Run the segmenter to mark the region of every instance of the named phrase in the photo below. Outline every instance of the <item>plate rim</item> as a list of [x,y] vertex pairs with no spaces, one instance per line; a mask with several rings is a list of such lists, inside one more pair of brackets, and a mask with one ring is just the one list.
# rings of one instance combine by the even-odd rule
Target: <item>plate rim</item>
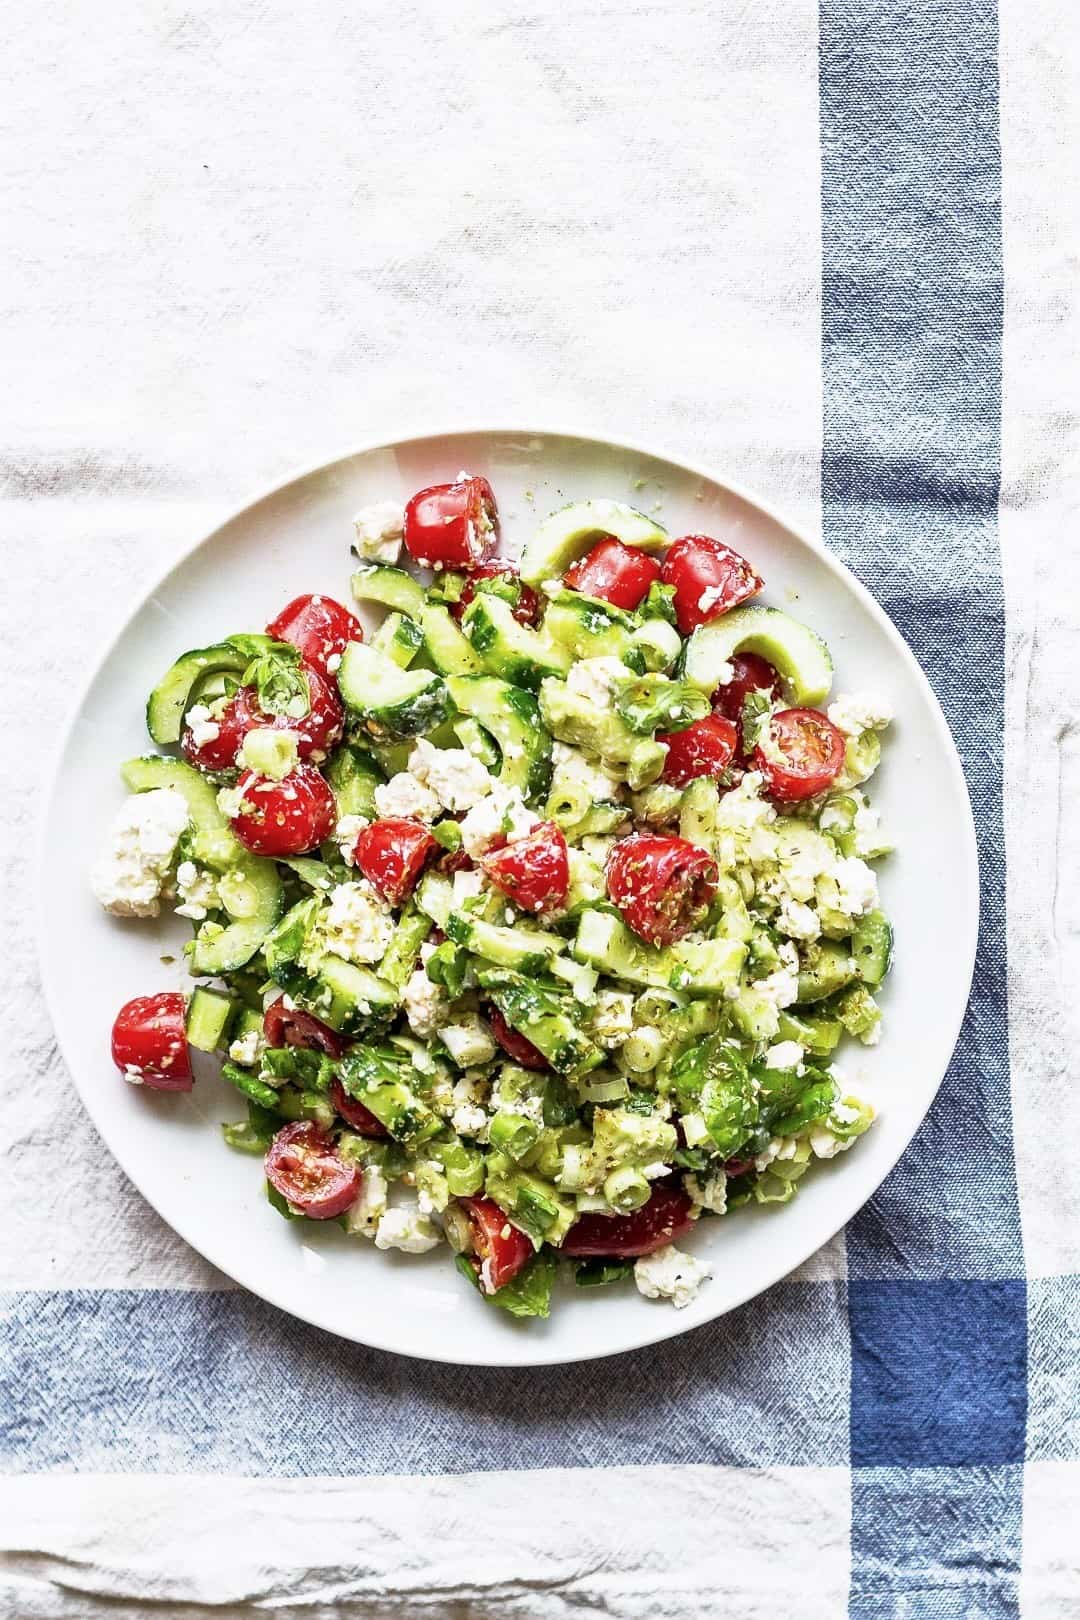
[[[180,1240],[239,1288],[297,1320],[350,1344],[444,1366],[527,1369],[571,1365],[632,1353],[709,1326],[774,1287],[838,1235],[879,1190],[909,1148],[945,1082],[970,1001],[981,918],[980,861],[970,791],[955,740],[934,689],[908,642],[868,588],[824,543],[751,488],[661,445],[648,446],[577,423],[558,427],[475,424],[436,424],[399,435],[381,435],[299,467],[270,485],[262,484],[229,509],[215,525],[186,544],[125,599],[118,625],[86,667],[42,774],[38,801],[43,810],[33,848],[34,943],[43,996],[56,1043],[76,1095],[108,1152],[136,1191]],[[188,1234],[184,1225],[165,1213],[143,1183],[112,1145],[101,1110],[82,1085],[53,1011],[63,995],[51,976],[47,948],[46,868],[48,832],[63,761],[92,689],[137,614],[181,567],[232,525],[292,487],[358,457],[433,440],[484,436],[573,440],[666,463],[721,490],[757,510],[812,553],[856,597],[898,651],[927,698],[953,783],[963,804],[964,884],[970,898],[963,943],[965,994],[952,1023],[948,1057],[923,1110],[884,1167],[875,1187],[864,1197],[836,1200],[841,1213],[825,1238],[799,1260],[740,1292],[703,1320],[683,1324],[674,1311],[616,1345],[565,1352],[536,1343],[537,1354],[527,1360],[449,1356],[403,1347],[385,1333],[351,1333],[284,1299],[270,1285],[254,1287]]]

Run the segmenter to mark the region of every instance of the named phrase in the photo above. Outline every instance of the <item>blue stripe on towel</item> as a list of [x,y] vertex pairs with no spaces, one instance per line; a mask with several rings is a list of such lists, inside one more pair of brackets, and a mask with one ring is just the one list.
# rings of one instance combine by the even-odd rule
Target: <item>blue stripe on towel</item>
[[[1026,1295],[1021,1242],[1012,1143],[1007,1035],[1005,897],[1001,795],[1004,688],[1004,607],[996,522],[1000,469],[1002,285],[996,11],[990,0],[821,0],[820,77],[823,177],[823,508],[826,539],[864,579],[904,633],[936,687],[964,761],[981,842],[982,920],[974,996],[950,1073],[915,1143],[847,1236],[851,1283],[853,1499],[851,1614],[864,1620],[888,1613],[1006,1615],[1015,1612],[1026,1397]],[[971,1562],[954,1591],[941,1571],[965,1557],[956,1537],[956,1515],[993,1555],[984,1571]],[[953,1465],[943,1487],[934,1464]]]

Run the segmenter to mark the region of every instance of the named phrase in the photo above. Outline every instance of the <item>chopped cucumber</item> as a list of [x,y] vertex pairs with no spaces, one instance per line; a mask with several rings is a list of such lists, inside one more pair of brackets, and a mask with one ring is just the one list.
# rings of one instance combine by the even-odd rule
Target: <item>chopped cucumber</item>
[[[239,647],[228,641],[187,652],[175,661],[150,694],[146,712],[147,728],[153,741],[162,747],[179,742],[185,713],[194,700],[196,690],[208,677],[223,672],[240,675],[252,661],[253,652],[250,648],[253,637],[247,637],[247,646]],[[265,636],[260,638],[268,647],[271,639]]]
[[599,538],[610,535],[627,545],[652,553],[662,550],[670,541],[666,531],[643,513],[618,500],[602,499],[572,503],[550,515],[525,547],[520,560],[520,576],[525,583],[535,586],[546,580],[562,577],[571,564],[583,556]]
[[739,652],[754,652],[772,664],[783,678],[790,701],[799,706],[820,706],[828,696],[832,684],[833,664],[825,642],[813,631],[781,610],[758,606],[741,606],[696,628],[684,651],[684,678],[705,692],[713,693],[719,685],[723,667]]
[[603,1064],[605,1054],[584,1035],[564,1009],[560,998],[544,990],[521,975],[508,969],[480,969],[477,974],[478,981],[510,1025],[521,1033],[543,1054],[554,1069],[572,1080]]
[[352,642],[346,646],[338,673],[338,684],[344,702],[364,733],[379,740],[388,736],[409,737],[430,731],[448,716],[450,705],[446,683],[433,671],[401,669],[389,658],[368,644]]
[[611,604],[567,590],[551,599],[545,615],[544,626],[552,639],[577,659],[600,656],[614,656],[622,659],[634,641],[634,625],[630,615]]
[[489,593],[478,593],[464,612],[462,625],[472,647],[487,671],[519,686],[535,689],[545,677],[564,674],[570,669],[572,653],[545,633],[534,630],[515,619],[510,602]]
[[360,815],[372,820],[375,815],[374,789],[383,779],[383,774],[369,754],[354,745],[346,743],[333,750],[326,768],[326,776],[334,792],[339,816]]
[[475,651],[445,606],[428,602],[420,611],[419,624],[429,658],[437,670],[444,675],[477,675],[483,671],[484,665],[479,653]]
[[371,647],[388,657],[400,668],[408,668],[423,644],[424,638],[420,626],[413,620],[404,616],[399,612],[395,611],[388,614],[371,640]]
[[550,967],[551,959],[567,949],[567,941],[558,935],[521,926],[502,926],[487,922],[463,912],[448,914],[444,927],[449,939],[497,966],[513,968],[530,975],[542,973]]
[[893,931],[883,912],[875,909],[859,920],[852,934],[851,953],[855,961],[857,976],[862,983],[872,989],[881,984],[890,969],[893,945]]
[[372,602],[400,612],[409,618],[418,621],[426,600],[424,588],[414,577],[404,570],[389,564],[362,564],[352,575],[351,586],[354,599],[359,602]]
[[199,986],[193,992],[186,1014],[186,1037],[189,1045],[200,1051],[211,1053],[223,1048],[226,1031],[238,1005],[232,996]]
[[856,978],[856,963],[849,946],[828,940],[819,940],[803,945],[800,954],[798,1004],[803,1005],[821,1001],[843,988]]
[[551,736],[542,723],[537,700],[529,693],[495,676],[450,676],[446,682],[451,700],[461,714],[472,717],[493,736],[501,752],[500,782],[507,787],[518,788],[526,798],[535,799],[546,791],[550,772]]

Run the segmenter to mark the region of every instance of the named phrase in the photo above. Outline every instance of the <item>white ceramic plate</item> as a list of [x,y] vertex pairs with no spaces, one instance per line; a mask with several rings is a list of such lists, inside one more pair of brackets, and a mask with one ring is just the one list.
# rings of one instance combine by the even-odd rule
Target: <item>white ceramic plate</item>
[[[136,611],[89,683],[62,746],[47,812],[40,877],[42,961],[47,995],[65,1059],[100,1134],[137,1187],[181,1236],[235,1281],[302,1319],[361,1343],[449,1363],[524,1366],[591,1358],[662,1340],[728,1311],[787,1275],[836,1233],[874,1192],[909,1142],[937,1091],[954,1047],[969,990],[977,927],[977,867],[973,827],[961,768],[941,711],[912,655],[881,609],[845,569],[755,500],[701,470],[607,441],[569,435],[497,430],[426,436],[360,451],[300,476],[246,507],[175,566]],[[109,1032],[115,1012],[128,997],[178,985],[180,969],[159,963],[187,938],[183,924],[116,921],[98,909],[87,887],[87,867],[123,794],[116,766],[149,747],[142,720],[145,695],[177,654],[240,629],[260,629],[294,594],[318,590],[348,601],[352,513],[363,504],[452,478],[461,466],[488,476],[498,494],[508,549],[516,549],[542,515],[567,501],[596,495],[628,499],[658,516],[674,534],[701,530],[721,536],[749,557],[767,581],[765,600],[802,616],[828,640],[841,690],[871,687],[891,700],[897,718],[872,793],[901,847],[880,869],[884,904],[895,923],[899,950],[884,996],[884,1039],[873,1052],[853,1046],[840,1055],[849,1085],[873,1097],[881,1118],[852,1151],[810,1173],[787,1209],[744,1209],[728,1219],[703,1222],[688,1246],[713,1263],[714,1277],[685,1311],[643,1300],[631,1286],[587,1292],[561,1284],[549,1322],[520,1324],[485,1305],[460,1277],[443,1249],[419,1259],[384,1253],[329,1226],[284,1222],[265,1203],[259,1163],[224,1148],[219,1122],[244,1115],[241,1100],[208,1066],[190,1096],[158,1094],[122,1083],[109,1060]]]

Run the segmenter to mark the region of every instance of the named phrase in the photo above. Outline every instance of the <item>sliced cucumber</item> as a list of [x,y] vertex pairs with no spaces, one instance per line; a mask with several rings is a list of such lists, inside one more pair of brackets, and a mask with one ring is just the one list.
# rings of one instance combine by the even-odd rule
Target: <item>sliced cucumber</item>
[[361,1033],[370,1026],[373,1019],[386,1018],[400,1003],[400,991],[370,970],[335,955],[321,957],[316,975],[310,977],[291,964],[283,963],[274,970],[272,977],[303,1010],[310,1012],[337,1032],[350,1036]]
[[614,536],[625,544],[654,554],[670,543],[666,531],[644,514],[624,503],[607,498],[573,503],[552,513],[525,547],[520,562],[520,576],[525,583],[536,586],[546,580],[562,577],[571,564],[585,554],[596,540],[605,535]]
[[478,981],[510,1025],[524,1035],[547,1059],[552,1068],[572,1079],[577,1078],[602,1064],[606,1055],[588,1039],[565,1012],[559,998],[545,991],[521,974],[508,969],[480,968],[477,974]]
[[447,608],[436,603],[427,602],[421,610],[418,621],[430,661],[442,675],[473,675],[482,673],[484,667],[482,659],[459,628]]
[[687,976],[681,987],[691,994],[709,993],[728,994],[737,988],[742,967],[746,957],[746,944],[731,938],[719,938],[699,941],[681,941],[672,948],[674,956]]
[[199,986],[193,992],[186,1014],[186,1037],[189,1045],[200,1051],[212,1053],[220,1049],[224,1044],[225,1033],[238,1004],[231,996]]
[[824,702],[832,686],[833,664],[826,645],[815,632],[778,609],[744,605],[695,629],[686,646],[683,671],[688,682],[711,694],[719,685],[723,665],[739,652],[756,653],[773,665],[783,678],[790,701],[795,705],[816,706]]
[[398,990],[402,989],[409,979],[419,959],[420,949],[431,930],[431,920],[411,899],[401,913],[379,966],[379,977]]
[[[244,649],[228,641],[205,648],[189,651],[176,660],[148,697],[146,715],[147,727],[152,740],[162,747],[179,742],[184,716],[191,703],[195,689],[207,677],[223,672],[242,673],[251,662],[254,654],[250,647],[255,637],[247,637]],[[258,639],[270,645],[271,638],[263,636]]]
[[[564,681],[551,679],[543,683],[539,696],[540,710],[544,721],[553,736],[566,743],[580,747],[610,763],[625,766],[643,740],[629,728],[613,710],[600,708],[587,697],[570,689]],[[633,679],[629,670],[626,678]]]
[[603,656],[623,657],[634,641],[634,625],[630,615],[608,603],[567,590],[552,598],[545,613],[544,626],[553,641],[566,649],[576,658]]
[[859,920],[852,934],[851,950],[856,966],[857,975],[862,984],[874,989],[881,984],[890,969],[893,946],[893,929],[881,910],[874,910]]
[[475,757],[491,772],[497,771],[500,761],[498,750],[484,729],[471,717],[467,716],[451,721],[457,744]]
[[365,751],[350,744],[341,744],[331,755],[326,768],[327,779],[335,795],[339,816],[361,815],[373,820],[375,814],[374,789],[382,780],[382,773],[371,757]]
[[800,967],[798,979],[798,1004],[803,1005],[821,1001],[847,986],[856,978],[856,963],[848,946],[827,940],[820,940],[804,945],[800,953]]
[[217,976],[240,968],[251,959],[280,916],[283,904],[283,884],[273,861],[250,854],[238,843],[218,805],[215,790],[197,770],[178,760],[156,756],[145,756],[127,762],[121,769],[121,777],[130,791],[139,792],[161,787],[174,787],[186,799],[192,821],[191,856],[229,879],[219,885],[223,907],[233,921],[218,931],[215,924],[204,924],[188,948],[190,970],[194,976]]
[[553,958],[566,949],[567,941],[558,935],[519,926],[499,926],[462,912],[447,915],[445,930],[451,940],[494,965],[516,969],[527,974],[538,974],[548,970]]
[[385,564],[361,565],[352,575],[351,586],[354,599],[361,602],[372,602],[400,612],[417,622],[425,604],[425,592],[421,584],[405,570]]
[[416,622],[396,611],[388,614],[371,640],[371,646],[388,657],[400,668],[408,668],[423,644],[424,639],[422,631]]
[[461,714],[472,717],[493,736],[502,754],[498,778],[505,786],[519,789],[526,798],[535,798],[546,792],[550,772],[551,737],[542,722],[537,700],[529,693],[495,676],[450,676],[446,682],[451,700]]
[[345,704],[367,735],[379,740],[391,734],[399,737],[419,735],[431,730],[447,717],[451,706],[443,678],[430,670],[402,670],[389,658],[369,644],[350,642],[345,648],[338,674],[338,686]]
[[576,936],[572,948],[575,959],[605,974],[642,986],[669,988],[680,964],[671,952],[650,946],[638,939],[613,911],[590,908],[581,912]]
[[465,611],[461,625],[488,672],[521,686],[535,689],[544,677],[566,675],[572,663],[572,653],[543,632],[536,631],[516,621],[511,603],[490,593],[478,593]]

